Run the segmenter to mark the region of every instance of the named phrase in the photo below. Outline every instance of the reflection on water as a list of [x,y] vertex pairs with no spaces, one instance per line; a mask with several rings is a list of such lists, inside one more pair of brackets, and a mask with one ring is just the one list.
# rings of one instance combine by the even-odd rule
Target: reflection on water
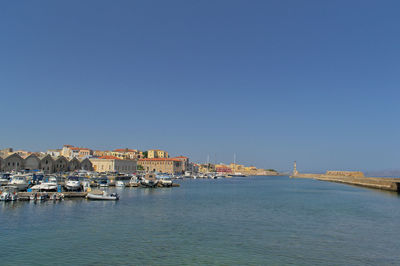
[[254,177],[213,180],[181,180],[181,187],[153,189],[145,188],[108,188],[122,195],[120,201],[90,201],[83,199],[37,202],[0,202],[0,233],[3,244],[0,254],[0,262],[6,261],[10,264],[26,264],[34,261],[37,265],[90,265],[94,264],[169,265],[185,264],[196,265],[214,264],[221,265],[244,264],[248,265],[285,264],[309,265],[344,264],[397,264],[400,258],[398,254],[399,244],[395,237],[389,237],[399,233],[400,201],[398,194],[333,183],[277,177]]

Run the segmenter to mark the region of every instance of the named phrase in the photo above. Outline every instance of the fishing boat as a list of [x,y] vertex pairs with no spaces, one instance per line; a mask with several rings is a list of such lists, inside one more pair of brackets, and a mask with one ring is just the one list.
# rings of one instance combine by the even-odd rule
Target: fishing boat
[[89,200],[119,200],[119,195],[116,193],[111,193],[111,194],[105,191],[92,191],[94,192],[89,192],[86,197]]
[[75,191],[80,190],[81,186],[81,184],[78,177],[74,176],[69,176],[65,184],[66,189],[71,191]]

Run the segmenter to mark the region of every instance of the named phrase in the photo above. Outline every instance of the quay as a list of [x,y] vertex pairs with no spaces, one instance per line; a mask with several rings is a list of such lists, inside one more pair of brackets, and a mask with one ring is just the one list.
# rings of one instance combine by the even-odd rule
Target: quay
[[18,199],[21,200],[30,200],[30,196],[33,196],[34,194],[43,195],[47,194],[50,198],[55,194],[63,194],[64,198],[85,198],[87,194],[87,192],[61,192],[63,193],[57,192],[18,192]]
[[389,191],[396,192],[400,192],[400,178],[369,177],[365,177],[362,172],[344,171],[328,171],[324,174],[308,174],[298,173],[295,168],[293,175],[289,176],[292,178],[305,178],[331,182],[341,183],[351,185],[369,188]]
[[[87,196],[88,192],[65,191],[61,192],[19,192],[17,193],[19,201],[20,200],[30,200],[30,196],[33,196],[34,194],[43,195],[47,194],[50,198],[55,194],[62,194],[64,198],[70,198],[68,199],[75,198],[84,198]],[[130,184],[126,186],[128,187],[139,187],[137,188],[144,187],[139,183],[135,183],[137,184]],[[173,184],[169,187],[178,187],[181,185],[176,183],[171,183]],[[157,187],[161,188],[165,187],[158,183]]]

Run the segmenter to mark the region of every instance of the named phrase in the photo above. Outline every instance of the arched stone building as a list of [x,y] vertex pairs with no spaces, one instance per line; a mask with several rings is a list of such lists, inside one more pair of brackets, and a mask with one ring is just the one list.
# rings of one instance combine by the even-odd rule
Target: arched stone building
[[0,157],[0,171],[9,172],[13,171],[28,170],[41,170],[46,173],[63,172],[78,170],[83,169],[83,170],[92,171],[93,169],[91,161],[87,158],[80,161],[76,158],[69,160],[63,156],[53,157],[49,155],[37,156],[36,154],[32,154],[26,157],[25,159],[16,153],[5,157]]
[[30,155],[24,159],[24,169],[27,170],[35,170],[40,168],[40,159],[34,154],[32,154]]
[[24,169],[24,165],[23,167],[24,162],[23,158],[19,155],[15,153],[9,156],[4,159],[4,165],[2,168],[3,171],[9,172],[13,170],[19,171],[20,170]]
[[53,158],[54,162],[54,172],[65,172],[69,171],[69,161],[63,156],[58,156],[60,157]]
[[86,158],[80,161],[81,166],[80,164],[80,166],[82,170],[93,171],[93,169],[92,162],[87,158]]
[[54,162],[53,158],[49,155],[47,155],[40,158],[40,170],[41,170],[47,173],[53,173],[54,171]]
[[75,157],[69,161],[69,171],[71,171],[80,170],[81,168],[81,164],[79,160]]

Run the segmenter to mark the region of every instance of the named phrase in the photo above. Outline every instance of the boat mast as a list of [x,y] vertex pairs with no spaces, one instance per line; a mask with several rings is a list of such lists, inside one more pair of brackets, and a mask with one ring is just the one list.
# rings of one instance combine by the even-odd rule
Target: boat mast
[[207,155],[207,173],[209,173],[209,155]]
[[234,174],[236,174],[236,153],[234,153]]

